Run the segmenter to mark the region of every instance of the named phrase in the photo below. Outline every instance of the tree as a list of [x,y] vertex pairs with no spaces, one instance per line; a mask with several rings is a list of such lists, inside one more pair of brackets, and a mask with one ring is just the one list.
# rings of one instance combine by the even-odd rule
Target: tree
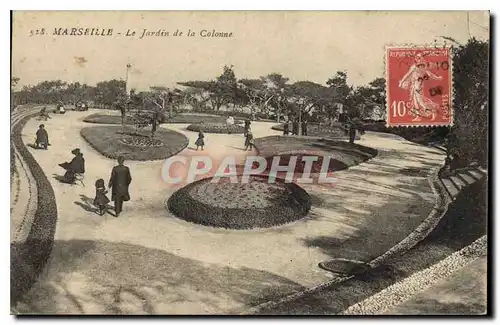
[[263,95],[264,93],[263,101],[260,106],[268,113],[272,110],[274,110],[276,116],[277,122],[281,122],[280,121],[281,114],[289,108],[288,98],[286,90],[289,86],[288,84],[289,78],[285,77],[278,73],[272,73],[260,79],[264,82],[264,86]]
[[454,97],[453,101],[454,117],[454,127],[451,128],[451,134],[448,149],[460,158],[461,165],[465,165],[475,160],[485,167],[488,167],[488,122],[489,100],[488,84],[489,78],[489,43],[472,38],[464,45],[460,45],[453,51],[454,55],[453,60],[453,75]]
[[222,74],[216,78],[216,81],[210,84],[211,98],[213,106],[217,111],[224,105],[228,105],[229,103],[233,103],[233,106],[236,98],[237,84],[237,80],[234,72],[232,64],[231,66],[224,66]]
[[327,80],[326,85],[335,92],[335,98],[336,102],[342,105],[345,105],[347,97],[348,97],[352,90],[352,89],[347,83],[347,73],[342,71],[337,71],[335,75]]
[[97,83],[96,88],[96,103],[97,103],[105,107],[110,107],[117,104],[119,101],[123,102],[127,96],[125,89],[126,85],[125,81],[113,79],[109,81],[104,81]]

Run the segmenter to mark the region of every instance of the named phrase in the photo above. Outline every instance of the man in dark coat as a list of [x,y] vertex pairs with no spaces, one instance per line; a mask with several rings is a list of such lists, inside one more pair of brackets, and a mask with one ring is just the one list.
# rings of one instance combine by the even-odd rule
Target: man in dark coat
[[308,124],[307,120],[303,120],[302,123],[302,135],[307,136],[307,128]]
[[115,217],[118,217],[121,212],[122,212],[123,202],[130,200],[129,190],[129,186],[132,180],[129,168],[124,165],[124,157],[119,155],[118,160],[118,166],[113,167],[108,187],[112,189],[112,199],[115,203]]
[[44,124],[40,124],[39,128],[36,133],[36,137],[35,146],[38,148],[40,145],[43,149],[47,149],[47,147],[49,144],[48,134],[45,128],[44,129]]
[[289,124],[288,120],[286,121],[285,121],[283,129],[283,135],[289,135]]
[[299,124],[297,120],[295,118],[292,123],[292,135],[298,135],[299,131]]

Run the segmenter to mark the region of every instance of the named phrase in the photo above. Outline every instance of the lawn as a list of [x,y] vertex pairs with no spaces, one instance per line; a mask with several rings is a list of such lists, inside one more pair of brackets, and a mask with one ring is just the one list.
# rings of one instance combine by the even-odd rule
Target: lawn
[[127,160],[137,160],[144,161],[165,159],[174,155],[186,148],[188,144],[188,138],[182,134],[172,130],[160,129],[157,130],[154,139],[149,139],[150,133],[144,130],[137,131],[131,127],[126,127],[123,131],[121,126],[97,126],[95,127],[89,127],[81,129],[81,135],[93,148],[106,157],[114,159],[121,155]]

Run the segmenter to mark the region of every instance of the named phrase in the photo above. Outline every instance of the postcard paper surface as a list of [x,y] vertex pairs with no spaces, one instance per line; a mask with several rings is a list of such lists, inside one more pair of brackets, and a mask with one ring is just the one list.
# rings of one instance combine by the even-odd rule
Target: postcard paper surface
[[487,314],[487,238],[489,67],[489,12],[475,11],[337,12],[307,11],[143,11],[16,11],[12,18],[11,137],[11,314],[234,315],[372,315]]

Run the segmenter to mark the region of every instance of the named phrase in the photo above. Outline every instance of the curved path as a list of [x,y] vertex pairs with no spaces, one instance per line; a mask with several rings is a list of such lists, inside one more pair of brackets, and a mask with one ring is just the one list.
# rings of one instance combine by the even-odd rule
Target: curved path
[[[357,143],[379,149],[379,155],[366,163],[336,173],[337,183],[331,187],[304,186],[313,198],[313,208],[307,218],[280,227],[249,231],[216,229],[193,224],[177,219],[164,209],[163,201],[176,190],[161,180],[162,161],[148,162],[126,162],[132,171],[131,201],[125,203],[123,215],[116,219],[112,215],[98,216],[91,205],[95,192],[93,185],[97,178],[107,179],[115,162],[98,154],[79,136],[80,129],[90,125],[80,120],[91,112],[69,112],[45,122],[52,144],[48,151],[30,150],[49,178],[57,198],[59,217],[52,256],[43,276],[17,307],[20,312],[51,313],[128,313],[139,314],[162,313],[238,313],[250,307],[329,280],[333,275],[318,268],[317,263],[336,257],[365,260],[378,256],[410,233],[427,215],[432,208],[435,199],[426,178],[432,168],[439,166],[444,159],[441,152],[414,144],[390,135],[368,133]],[[70,159],[73,147],[81,148],[87,163],[86,186],[62,184],[55,178],[64,172],[57,164]],[[232,153],[243,158],[247,153],[241,150],[244,140],[243,135],[226,135],[206,134],[206,151],[219,159]],[[270,129],[274,123],[255,123],[251,127],[256,138],[281,133]],[[185,130],[186,125],[166,125],[183,133],[190,139],[190,145],[182,154],[190,154],[197,134]],[[30,143],[39,122],[30,120],[23,131],[24,143]]]

